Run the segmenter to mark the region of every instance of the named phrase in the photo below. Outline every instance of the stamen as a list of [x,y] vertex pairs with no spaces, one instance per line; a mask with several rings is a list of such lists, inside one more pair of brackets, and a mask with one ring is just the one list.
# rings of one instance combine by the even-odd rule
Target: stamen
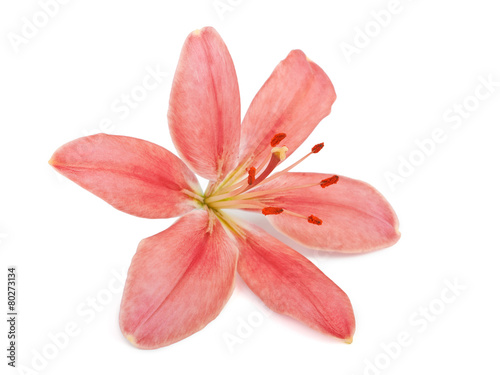
[[256,169],[255,167],[250,167],[248,170],[248,177],[247,182],[248,180],[248,185],[252,185],[255,181],[255,177]]
[[[246,168],[242,166],[231,176],[224,181],[218,188],[212,190],[213,194],[205,194],[204,204],[211,204],[217,202],[218,206],[221,202],[231,198],[234,204],[234,199],[241,200],[245,200],[259,197],[258,200],[270,199],[274,193],[281,193],[288,190],[307,188],[319,185],[324,188],[338,182],[339,176],[335,175],[315,183],[284,188],[264,190],[251,193],[246,193],[248,190],[253,189],[258,185],[267,183],[283,175],[302,162],[311,155],[319,152],[324,146],[324,142],[314,145],[310,152],[299,160],[283,170],[272,175],[271,174],[278,165],[286,158],[286,154],[288,150],[287,146],[277,147],[273,147],[267,157],[260,164],[257,168],[253,166]],[[275,135],[272,140],[273,144],[286,136],[283,132]],[[223,206],[231,204],[227,202]]]
[[209,204],[210,208],[217,210],[222,209],[261,209],[266,206],[258,201],[252,200],[242,200],[238,199],[236,200],[231,200],[219,201]]
[[309,223],[317,225],[321,225],[322,224],[322,220],[317,217],[313,215],[310,215],[307,219]]
[[311,150],[312,153],[317,153],[324,147],[324,143],[322,141],[322,143],[315,145]]
[[[308,188],[313,187],[318,185],[318,183],[314,183],[312,184],[307,184],[301,185],[291,186],[287,188],[280,188],[264,190],[250,192],[242,194],[234,195],[227,194],[219,196],[215,196],[220,200],[233,197],[239,199],[244,199],[242,200],[257,198],[261,199],[264,197],[269,196],[269,198],[273,198],[276,193],[281,193],[292,190]],[[212,202],[216,200],[211,197],[205,200],[206,204]]]
[[339,180],[339,176],[337,175],[333,175],[333,176],[326,179],[321,180],[320,185],[323,188],[327,188],[325,187],[329,186],[333,184],[336,184]]
[[[217,195],[225,195],[230,192],[237,192],[238,194],[245,190],[258,184],[261,180],[257,181],[253,180],[251,185],[247,178],[240,174],[241,175],[231,178],[226,184],[220,185],[225,187],[216,190]],[[279,158],[284,157],[288,148],[284,146],[280,148],[273,148],[266,158],[260,164],[256,169],[255,176],[259,173],[267,166],[265,172],[269,172],[264,176],[264,173],[261,173],[259,177],[263,175],[262,180],[269,175],[282,159]],[[230,194],[229,196],[233,196],[236,194]]]
[[266,207],[262,209],[262,214],[266,215],[274,215],[281,214],[284,210],[283,208],[275,207]]
[[238,221],[225,213],[222,211],[214,210],[216,211],[208,210],[213,212],[220,220],[222,224],[232,232],[242,238],[246,238],[246,234],[245,232],[240,226]]
[[[257,177],[252,181],[252,185],[248,180],[248,185],[240,187],[227,195],[229,197],[238,195],[249,189],[254,187],[264,180],[268,176],[269,176],[279,163],[286,158],[286,153],[289,149],[285,146],[280,147],[274,147],[271,151],[270,157],[268,157],[269,162],[265,170]],[[259,168],[260,171],[260,165]]]
[[305,216],[288,210],[284,210],[284,214],[286,214],[304,219],[306,219],[308,222],[309,223],[317,225],[321,225],[322,224],[322,220],[317,217],[313,215],[311,215],[308,217]]
[[[227,186],[220,190],[219,194],[223,194],[227,193],[231,191],[235,191],[243,187],[249,185],[248,180],[249,179],[242,178],[244,179],[237,178],[233,181],[229,181],[231,182]],[[264,167],[268,164],[273,154],[269,153],[268,155],[260,164],[256,169],[255,175],[256,175],[261,172]]]
[[284,133],[279,133],[275,135],[274,136],[271,141],[270,144],[272,147],[276,147],[282,140],[286,138],[286,134]]
[[[324,188],[325,187],[338,182],[339,176],[335,175],[331,177],[315,183],[285,187],[249,192],[245,193],[245,191],[251,188],[250,186],[243,187],[233,192],[213,196],[205,199],[205,203],[210,204],[213,202],[219,202],[229,198],[232,198],[240,200],[246,200],[258,198],[259,200],[271,198],[277,193],[281,194],[287,191],[309,188],[320,185]],[[266,183],[282,173],[283,172],[279,172],[262,181]],[[264,173],[254,181],[254,186],[261,181],[261,177]]]

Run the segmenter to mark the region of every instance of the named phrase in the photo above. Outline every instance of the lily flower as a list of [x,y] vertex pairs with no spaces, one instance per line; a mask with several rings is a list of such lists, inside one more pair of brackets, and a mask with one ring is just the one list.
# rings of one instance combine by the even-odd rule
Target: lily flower
[[[123,334],[133,345],[145,349],[153,349],[172,344],[200,330],[218,315],[232,294],[237,271],[247,285],[273,311],[290,316],[321,332],[351,342],[355,329],[355,319],[350,301],[346,294],[308,259],[256,226],[231,216],[226,209],[238,209],[261,212],[278,231],[309,248],[350,253],[370,251],[390,246],[399,240],[398,221],[392,208],[379,192],[364,182],[333,174],[289,172],[307,157],[314,157],[323,147],[323,143],[314,146],[309,153],[287,168],[275,173],[275,169],[295,152],[323,118],[329,114],[336,95],[333,85],[323,70],[298,50],[292,51],[275,69],[255,97],[241,123],[239,89],[233,62],[224,42],[213,28],[207,27],[189,34],[183,47],[173,82],[168,113],[169,130],[180,158],[162,147],[144,140],[124,136],[99,134],[77,139],[62,146],[54,154],[49,163],[59,172],[121,211],[144,218],[168,218],[181,216],[171,227],[140,242],[129,269],[120,309],[119,323]],[[210,181],[205,191],[201,189],[195,173]]]

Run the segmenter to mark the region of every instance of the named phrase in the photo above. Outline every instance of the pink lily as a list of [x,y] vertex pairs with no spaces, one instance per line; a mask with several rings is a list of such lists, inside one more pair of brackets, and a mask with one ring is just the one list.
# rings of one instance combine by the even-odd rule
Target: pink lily
[[[276,68],[257,94],[241,124],[239,90],[232,59],[223,41],[214,29],[208,27],[190,34],[183,47],[172,87],[168,117],[171,136],[181,158],[153,143],[124,136],[99,134],[78,139],[64,145],[55,152],[49,162],[56,170],[121,211],[144,218],[168,218],[183,215],[169,229],[141,241],[130,266],[121,305],[119,323],[124,336],[139,348],[152,349],[172,344],[200,330],[217,316],[231,295],[237,271],[249,287],[272,310],[292,317],[319,331],[351,342],[356,326],[353,311],[348,296],[312,263],[300,254],[254,225],[232,218],[225,210],[234,208],[262,212],[276,229],[307,247],[329,251],[365,252],[390,246],[399,240],[397,217],[388,202],[372,187],[366,183],[337,175],[313,173],[293,173],[288,171],[307,157],[320,151],[324,144],[315,145],[310,153],[288,168],[273,174],[274,169],[298,148],[323,118],[329,114],[337,95],[325,72],[298,50],[292,51]],[[193,172],[209,180],[208,188],[203,193]],[[279,145],[286,139],[286,146]]]

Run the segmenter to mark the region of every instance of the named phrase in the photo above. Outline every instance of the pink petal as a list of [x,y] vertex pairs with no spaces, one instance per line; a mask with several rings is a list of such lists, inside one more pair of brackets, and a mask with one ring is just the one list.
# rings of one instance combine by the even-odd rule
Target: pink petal
[[219,314],[229,298],[234,286],[237,257],[237,250],[220,224],[213,216],[209,217],[206,211],[197,210],[181,218],[167,230],[145,239],[140,243],[129,270],[120,310],[120,325],[123,335],[136,346],[143,349],[154,349],[172,344],[202,329]]
[[200,188],[195,176],[179,158],[165,149],[155,144],[142,140],[130,137],[101,134],[94,135],[77,139],[62,146],[56,151],[49,162],[57,171],[104,200],[116,208],[127,213],[137,216],[151,218],[164,218],[177,216],[190,211],[195,207],[193,198],[185,194],[183,190],[191,192],[201,192]]
[[182,159],[199,175],[210,180],[215,181],[222,179],[228,172],[234,168],[238,160],[238,151],[240,132],[240,104],[239,91],[235,69],[230,55],[225,44],[217,32],[211,26],[193,32],[187,38],[182,51],[174,78],[170,99],[170,105],[168,115],[170,131],[173,141]]
[[355,319],[349,298],[342,290],[306,258],[257,227],[253,225],[247,232],[247,238],[238,242],[239,249],[238,272],[252,291],[261,298],[266,305],[274,311],[294,318],[321,332],[338,337],[350,342],[355,331]]
[[243,121],[240,150],[240,160],[252,159],[251,164],[257,165],[271,152],[270,141],[275,134],[284,133],[288,136],[281,144],[288,147],[287,156],[292,154],[304,141],[322,119],[330,113],[332,105],[336,98],[334,87],[325,72],[313,62],[308,59],[301,50],[293,50],[275,69],[253,100]]
[[[380,193],[371,186],[361,181],[340,176],[339,180],[336,184],[323,188],[317,186],[278,193],[268,205],[281,207],[305,216],[313,215],[320,218],[323,222],[321,226],[310,224],[303,219],[284,214],[267,216],[271,223],[276,229],[300,243],[310,248],[325,250],[335,250],[345,252],[364,252],[387,247],[397,242],[400,237],[398,229],[398,220],[395,213],[390,205]],[[255,190],[259,190],[289,187],[316,183],[333,175],[317,173],[287,173],[282,176]]]

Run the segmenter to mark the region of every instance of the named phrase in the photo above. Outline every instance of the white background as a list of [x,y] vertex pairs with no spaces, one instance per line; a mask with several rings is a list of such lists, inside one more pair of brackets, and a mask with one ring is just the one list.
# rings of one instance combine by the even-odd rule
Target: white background
[[[36,1],[4,1],[0,7],[1,42],[0,47],[0,148],[1,174],[0,197],[0,289],[6,291],[7,264],[18,267],[18,364],[32,369],[39,352],[54,357],[37,365],[44,370],[20,373],[67,374],[150,374],[239,373],[388,374],[495,373],[498,369],[500,303],[498,295],[499,154],[500,8],[495,0],[403,0],[382,27],[375,15],[388,10],[390,1],[307,1],[221,0],[231,8],[220,17],[211,1],[73,1],[60,6],[50,17],[39,14],[42,5]],[[126,270],[140,240],[167,228],[174,220],[146,220],[123,214],[54,172],[47,162],[56,148],[73,139],[96,131],[109,118],[107,132],[146,139],[174,151],[165,120],[171,82],[184,39],[190,31],[208,25],[214,26],[223,37],[233,57],[240,84],[243,112],[277,63],[292,49],[300,48],[329,74],[339,96],[329,117],[324,120],[302,147],[303,153],[322,140],[327,145],[321,153],[301,165],[298,170],[338,173],[367,181],[379,189],[394,206],[401,223],[402,239],[391,248],[360,256],[326,255],[310,251],[277,236],[310,258],[350,296],[357,317],[357,332],[349,346],[265,309],[240,280],[232,298],[219,317],[200,332],[172,346],[152,351],[136,350],[121,336],[117,320],[123,282],[115,276]],[[158,67],[165,77],[127,116],[112,109],[112,103],[141,84],[149,69]],[[398,174],[401,158],[420,163],[391,189],[386,173]],[[439,128],[446,139],[423,157],[415,143],[430,137]],[[54,353],[50,337],[64,331],[68,324],[76,326],[76,335]],[[6,365],[7,324],[2,322],[0,372],[17,373]],[[42,25],[17,48],[12,40],[23,35],[26,19]],[[496,87],[478,89],[480,98],[474,97],[482,79],[497,82]],[[406,331],[406,346],[398,350],[393,343]],[[243,334],[242,341],[229,347],[225,339]],[[348,44],[358,49],[348,58],[341,48]],[[454,294],[446,290],[449,282],[464,286]],[[251,218],[276,235],[261,216]],[[444,120],[465,104],[462,115]],[[2,291],[1,310],[6,310],[6,294]],[[244,322],[256,327],[242,333]],[[97,296],[97,309],[87,304]],[[368,28],[369,40],[360,36]],[[420,308],[431,309],[426,318]],[[384,345],[394,351],[391,359]]]

